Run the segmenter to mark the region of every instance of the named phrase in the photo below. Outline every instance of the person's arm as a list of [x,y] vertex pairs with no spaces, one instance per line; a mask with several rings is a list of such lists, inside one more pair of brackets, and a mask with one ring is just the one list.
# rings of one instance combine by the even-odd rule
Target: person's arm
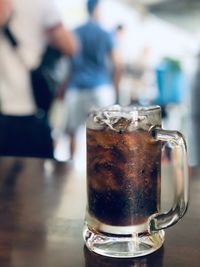
[[74,54],[77,50],[78,46],[76,38],[74,34],[65,27],[64,26],[62,23],[59,23],[59,24],[52,28],[48,31],[50,42],[53,46],[60,50],[63,54],[70,56]]
[[11,1],[7,0],[0,0],[0,27],[2,27],[6,25],[10,18],[12,14],[12,6]]
[[76,52],[77,48],[77,42],[75,37],[73,33],[68,29],[64,25],[63,19],[60,11],[58,6],[57,5],[56,0],[43,0],[42,3],[43,9],[42,16],[42,20],[43,26],[45,30],[47,33],[50,44],[59,50],[64,54],[68,56],[72,55]]

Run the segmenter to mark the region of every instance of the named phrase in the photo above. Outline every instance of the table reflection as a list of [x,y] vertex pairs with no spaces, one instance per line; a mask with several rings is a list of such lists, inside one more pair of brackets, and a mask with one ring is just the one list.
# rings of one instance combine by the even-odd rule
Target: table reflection
[[163,247],[155,253],[151,254],[146,257],[136,258],[124,259],[105,257],[97,254],[90,251],[85,247],[84,246],[85,266],[86,267],[162,267],[163,265],[163,261],[164,249]]

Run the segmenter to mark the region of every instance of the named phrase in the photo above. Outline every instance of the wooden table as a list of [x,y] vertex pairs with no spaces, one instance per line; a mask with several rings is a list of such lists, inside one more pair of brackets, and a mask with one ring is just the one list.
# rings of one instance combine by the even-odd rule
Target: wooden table
[[52,172],[50,163],[46,163],[46,170],[45,172],[41,160],[29,159],[1,158],[0,165],[0,267],[112,267],[200,267],[200,178],[197,171],[193,173],[191,188],[191,197],[190,206],[186,216],[176,225],[166,231],[166,239],[163,248],[147,257],[125,260],[102,257],[88,251],[84,246],[82,236],[82,230],[85,207],[85,179],[83,171],[73,171],[72,169],[66,174],[62,169]]

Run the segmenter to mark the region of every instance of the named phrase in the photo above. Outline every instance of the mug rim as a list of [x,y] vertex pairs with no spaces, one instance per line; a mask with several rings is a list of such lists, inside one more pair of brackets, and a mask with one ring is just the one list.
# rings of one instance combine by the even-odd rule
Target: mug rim
[[89,113],[89,114],[98,112],[102,113],[106,112],[113,113],[119,113],[142,112],[161,111],[161,107],[158,105],[145,105],[147,106],[137,105],[124,106],[118,105],[112,105],[103,108],[95,109],[91,109]]

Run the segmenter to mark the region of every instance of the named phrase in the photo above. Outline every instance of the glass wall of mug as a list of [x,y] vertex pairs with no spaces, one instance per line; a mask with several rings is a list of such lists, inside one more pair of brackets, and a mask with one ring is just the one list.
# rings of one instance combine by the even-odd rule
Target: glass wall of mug
[[[161,247],[164,241],[164,233],[163,229],[167,227],[179,220],[186,211],[188,202],[188,191],[187,160],[185,143],[181,134],[177,132],[166,131],[161,128],[161,111],[159,106],[141,107],[131,107],[123,108],[118,105],[107,108],[91,112],[88,117],[87,122],[87,194],[88,198],[84,232],[84,238],[86,245],[90,250],[102,255],[113,257],[136,257],[145,255],[155,251]],[[161,147],[163,142],[170,142],[172,146],[180,149],[181,166],[183,186],[176,194],[175,200],[172,209],[165,214],[160,214],[161,178]],[[179,212],[180,204],[182,205],[181,212]]]

